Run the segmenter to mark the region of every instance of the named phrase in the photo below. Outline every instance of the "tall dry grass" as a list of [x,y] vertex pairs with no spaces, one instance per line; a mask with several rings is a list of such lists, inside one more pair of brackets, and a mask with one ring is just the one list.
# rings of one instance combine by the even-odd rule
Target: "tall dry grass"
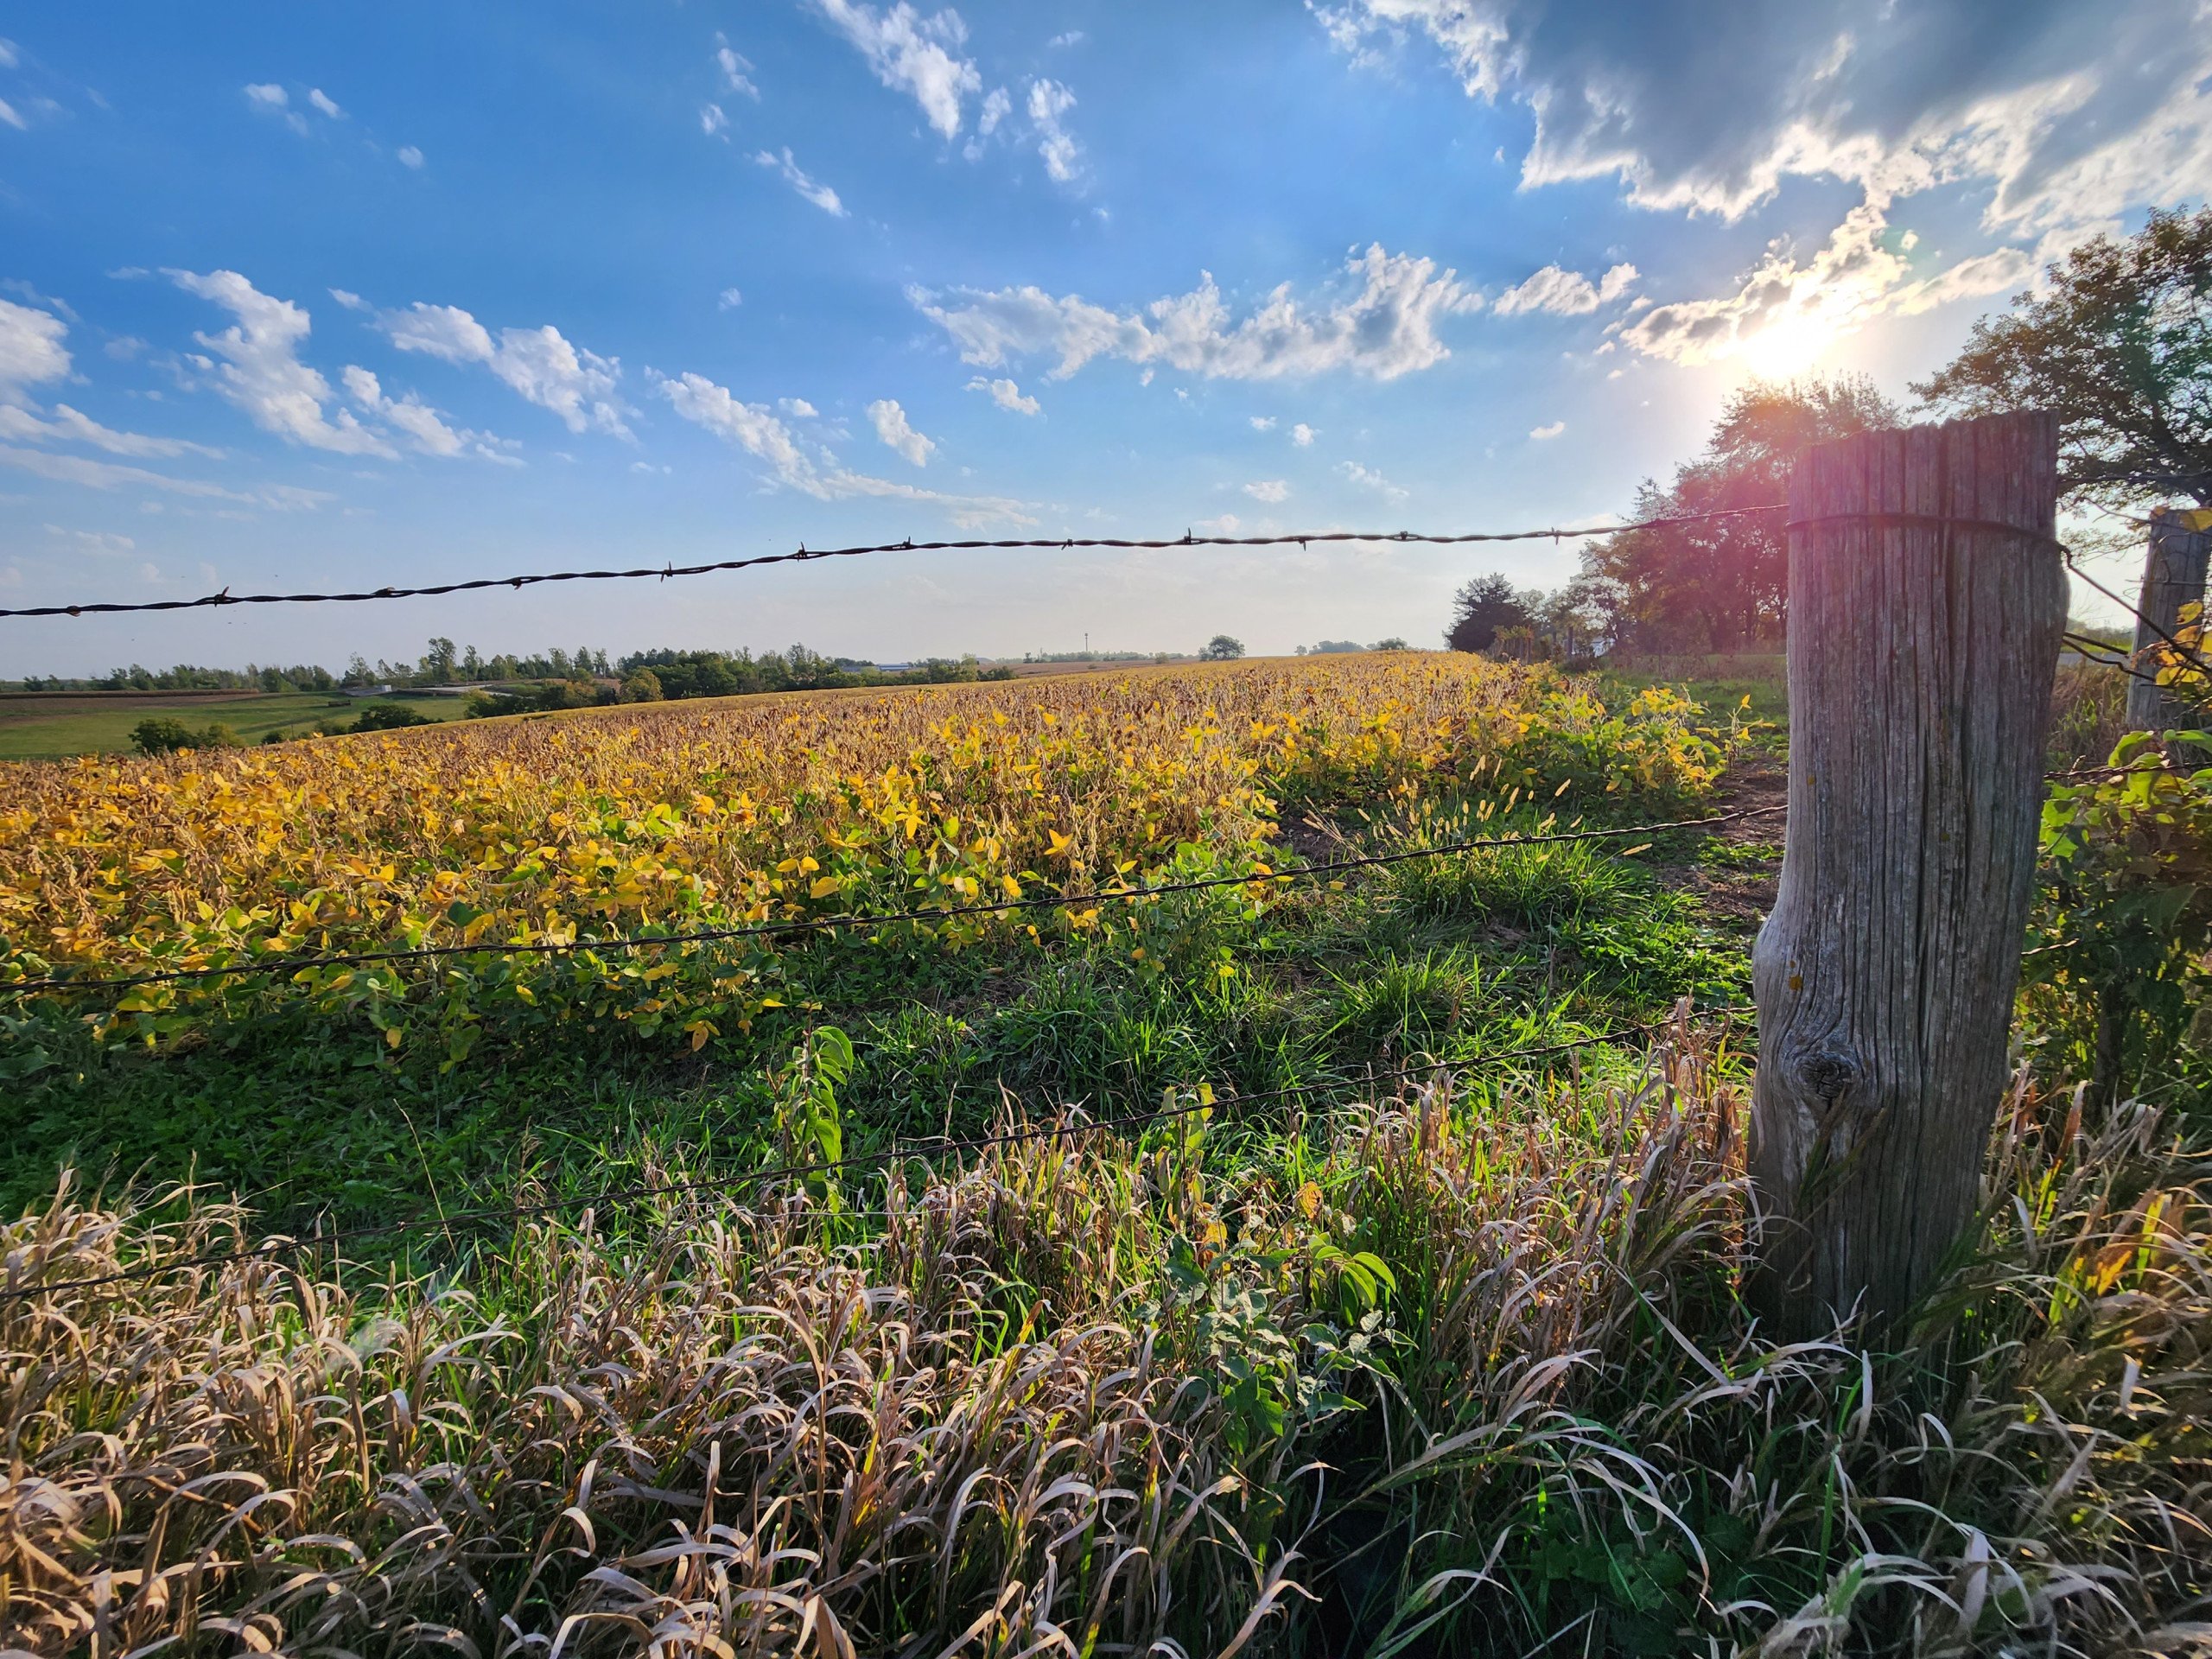
[[[1633,1090],[1562,1087],[1471,1118],[1447,1084],[1301,1122],[1165,1125],[1135,1145],[1100,1128],[861,1193],[835,1216],[792,1191],[746,1210],[693,1199],[626,1227],[537,1223],[444,1276],[412,1283],[255,1262],[0,1304],[9,1465],[0,1491],[0,1643],[41,1651],[859,1654],[1525,1652],[1549,1637],[1586,1651],[2174,1651],[2212,1626],[2205,1420],[2212,1281],[2206,1169],[2140,1111],[2086,1128],[2073,1100],[2018,1093],[1990,1154],[1986,1222],[1905,1358],[1865,1351],[1850,1336],[1780,1347],[1759,1338],[1733,1296],[1748,1237],[1735,1095],[1685,1033]],[[187,1256],[245,1236],[250,1218],[213,1201],[165,1211],[68,1192],[5,1230],[10,1289]]]

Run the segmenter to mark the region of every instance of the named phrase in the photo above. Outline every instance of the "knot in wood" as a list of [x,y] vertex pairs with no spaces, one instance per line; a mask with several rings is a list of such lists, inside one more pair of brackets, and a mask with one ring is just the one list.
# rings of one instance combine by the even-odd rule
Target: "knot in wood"
[[1829,1045],[1815,1050],[1800,1058],[1796,1068],[1800,1084],[1805,1091],[1824,1104],[1832,1104],[1857,1086],[1865,1077],[1865,1066],[1853,1051],[1841,1046]]

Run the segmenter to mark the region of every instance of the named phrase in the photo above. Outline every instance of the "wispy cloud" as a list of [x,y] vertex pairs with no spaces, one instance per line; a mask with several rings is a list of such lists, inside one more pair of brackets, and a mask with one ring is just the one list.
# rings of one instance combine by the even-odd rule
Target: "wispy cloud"
[[834,188],[817,181],[797,165],[790,148],[786,147],[779,154],[764,149],[757,153],[753,159],[758,164],[779,172],[784,179],[802,198],[835,217],[847,217],[847,210]]

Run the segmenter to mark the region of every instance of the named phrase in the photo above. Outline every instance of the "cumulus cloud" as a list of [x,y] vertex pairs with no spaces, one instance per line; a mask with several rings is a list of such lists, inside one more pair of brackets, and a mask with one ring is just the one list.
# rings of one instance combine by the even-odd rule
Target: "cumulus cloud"
[[784,179],[802,198],[835,217],[847,217],[847,211],[835,190],[829,186],[818,183],[796,164],[791,148],[785,147],[779,155],[765,149],[757,153],[753,158],[758,164],[778,171]]
[[901,405],[896,400],[884,399],[869,404],[865,410],[880,442],[917,467],[924,467],[937,445],[913,428]]
[[786,414],[795,418],[808,419],[817,418],[819,411],[810,401],[803,397],[787,397],[778,399],[777,406]]
[[1293,427],[1291,434],[1293,443],[1299,447],[1311,447],[1316,435],[1315,429],[1304,423],[1299,423]]
[[321,89],[310,88],[308,97],[310,105],[327,118],[334,119],[343,118],[343,110]]
[[1289,493],[1287,481],[1281,480],[1249,481],[1242,486],[1243,491],[1256,500],[1268,504],[1276,504],[1284,501]]
[[348,365],[340,375],[349,395],[363,410],[379,416],[403,434],[418,453],[440,458],[453,458],[472,450],[480,456],[504,464],[520,464],[492,434],[451,428],[413,391],[397,400],[385,393],[378,375],[359,365]]
[[1561,435],[1566,429],[1566,423],[1562,418],[1532,429],[1528,435],[1530,439],[1535,441],[1548,441]]
[[1741,13],[1725,35],[1703,0],[1656,0],[1637,8],[1514,5],[1507,0],[1343,0],[1313,8],[1339,48],[1366,55],[1393,41],[1421,35],[1440,50],[1471,97],[1519,101],[1534,113],[1536,135],[1522,166],[1524,186],[1611,175],[1636,204],[1739,216],[1774,194],[1785,176],[1826,175],[1866,185],[1878,198],[1969,178],[1991,183],[1988,223],[2036,227],[2103,219],[2133,204],[2197,194],[2212,171],[2212,69],[2198,0],[2146,0],[2119,9],[2082,6],[2075,0],[2016,0],[1998,16],[1984,5],[1897,6],[1886,0],[1820,0]]
[[737,287],[729,287],[721,290],[717,297],[717,309],[723,310],[735,308],[742,304],[742,293]]
[[298,350],[311,331],[311,319],[303,306],[260,292],[241,274],[226,270],[201,274],[173,269],[167,273],[180,289],[227,309],[237,321],[219,334],[196,332],[194,339],[219,361],[210,364],[219,391],[261,428],[290,442],[335,453],[392,458],[397,451],[347,410],[340,408],[334,419],[323,409],[334,394],[321,374],[299,359]]
[[404,166],[414,170],[420,170],[424,165],[424,153],[417,147],[411,145],[404,145],[397,149],[397,157]]
[[1480,296],[1429,259],[1388,253],[1377,244],[1347,264],[1358,291],[1302,307],[1287,283],[1274,289],[1254,313],[1236,321],[1209,273],[1190,294],[1156,300],[1139,312],[1115,312],[1072,295],[1056,297],[1034,286],[940,295],[913,289],[909,297],[921,312],[944,329],[964,362],[981,367],[1001,367],[1018,359],[1054,356],[1050,378],[1064,379],[1096,357],[1113,357],[1148,367],[1158,365],[1218,378],[1261,379],[1349,370],[1383,380],[1432,366],[1449,354],[1435,331],[1441,318],[1479,308]]
[[1274,429],[1277,423],[1274,416],[1253,416],[1249,417],[1249,423],[1255,430],[1264,432]]
[[1037,140],[1038,152],[1051,179],[1064,185],[1076,181],[1080,169],[1081,149],[1077,141],[1065,131],[1061,119],[1077,103],[1073,93],[1062,83],[1041,79],[1032,81],[1027,96],[1027,111]]
[[1347,461],[1339,464],[1338,471],[1350,481],[1376,492],[1391,501],[1402,501],[1408,499],[1408,492],[1393,483],[1382,475],[1357,461]]
[[72,356],[63,343],[68,332],[66,321],[47,310],[0,300],[0,404],[15,400],[26,387],[63,378],[69,372]]
[[729,45],[726,36],[718,32],[715,36],[716,47],[715,60],[721,75],[725,90],[747,97],[757,102],[761,98],[757,86],[749,77],[754,66]]
[[728,117],[720,105],[710,102],[702,106],[699,116],[700,125],[703,133],[711,137],[724,133],[728,124]]
[[1913,314],[1950,301],[2009,290],[2033,273],[2034,259],[2021,249],[2002,248],[1958,263],[1937,276],[1915,277],[1904,238],[1890,236],[1884,212],[1865,202],[1852,211],[1811,258],[1802,263],[1783,247],[1772,246],[1732,293],[1650,308],[1628,323],[1613,325],[1622,341],[1644,354],[1689,365],[1749,353],[1767,372],[1786,372],[1801,365],[1790,354],[1796,346],[1808,353],[1887,313]]
[[679,415],[765,463],[772,485],[788,487],[823,501],[866,498],[897,499],[939,506],[959,525],[969,526],[996,522],[1027,524],[1036,522],[1020,502],[1004,498],[949,494],[859,474],[842,466],[826,448],[808,448],[766,405],[743,404],[724,387],[696,373],[658,380],[656,387]]
[[1619,298],[1640,274],[1633,264],[1613,264],[1595,284],[1584,276],[1554,264],[1544,267],[1500,296],[1494,306],[1495,314],[1503,316],[1534,312],[1568,315],[1587,314]]
[[968,32],[957,12],[948,8],[924,19],[906,0],[899,0],[883,12],[856,0],[812,0],[815,7],[865,58],[883,86],[912,96],[931,127],[947,140],[957,135],[963,124],[963,99],[982,92],[981,74],[973,62],[961,54]]
[[1010,378],[990,378],[977,375],[967,382],[967,390],[988,392],[997,407],[1025,416],[1035,416],[1040,413],[1041,406],[1036,397],[1022,394],[1017,383]]
[[140,458],[170,458],[190,453],[219,459],[226,453],[219,448],[188,441],[121,431],[107,427],[67,404],[56,405],[50,416],[43,415],[35,407],[0,403],[0,438],[22,442],[86,444],[111,454]]
[[396,347],[454,363],[481,365],[526,400],[556,414],[573,434],[594,428],[626,439],[632,435],[622,417],[627,411],[617,394],[620,363],[574,346],[554,327],[504,328],[497,339],[467,310],[418,302],[405,309],[378,312],[375,322]]

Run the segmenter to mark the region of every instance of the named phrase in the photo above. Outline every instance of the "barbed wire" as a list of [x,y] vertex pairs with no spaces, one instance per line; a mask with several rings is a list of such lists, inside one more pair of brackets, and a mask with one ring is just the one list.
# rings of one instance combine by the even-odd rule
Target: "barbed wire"
[[352,592],[232,594],[227,589],[196,599],[124,602],[93,601],[0,609],[0,619],[163,612],[245,605],[347,603],[437,596],[500,588],[515,589],[550,583],[652,579],[662,581],[772,565],[887,553],[971,550],[1166,550],[1200,547],[1253,547],[1363,543],[1438,545],[1587,538],[1782,510],[1787,503],[1772,504],[1666,516],[1637,522],[1583,527],[1443,534],[1408,531],[1313,531],[1242,536],[1185,534],[1173,538],[1052,537],[913,541],[810,550],[693,564],[543,573]]
[[[2064,562],[2072,573],[2125,611],[2140,624],[2158,635],[2167,645],[2189,661],[2201,672],[2212,677],[2212,664],[2196,651],[2184,644],[2164,626],[2087,573],[2072,549],[2062,545],[2060,550]],[[2140,653],[2130,653],[2132,660]]]
[[899,1145],[844,1158],[782,1164],[689,1182],[632,1184],[578,1196],[361,1225],[315,1235],[271,1236],[257,1248],[218,1251],[55,1283],[0,1287],[0,1304],[144,1281],[168,1274],[283,1258],[435,1224],[448,1232],[455,1225],[524,1220],[562,1211],[705,1193],[883,1166],[907,1160],[938,1159],[1019,1144],[1140,1128],[1189,1116],[1222,1106],[1239,1107],[1332,1090],[1360,1088],[1414,1076],[1464,1071],[1472,1067],[1567,1052],[1662,1031],[1693,1018],[1713,1019],[1757,1013],[1754,1005],[1735,1004],[1683,1012],[1664,1020],[1619,1027],[1578,1039],[1366,1073],[1365,1077],[1319,1080],[1262,1091],[1219,1095],[1208,1085],[1177,1085],[1167,1093],[1193,1095],[1185,1103],[1137,1114],[1037,1125],[983,1135]]
[[150,985],[221,977],[291,973],[321,968],[374,965],[471,956],[522,956],[665,949],[688,944],[852,927],[880,927],[912,922],[934,923],[963,917],[1134,902],[1172,893],[1287,881],[1471,851],[1628,837],[1710,826],[1787,810],[1779,804],[1656,823],[1467,839],[1427,848],[1336,860],[1259,874],[1203,878],[1085,893],[1014,898],[973,905],[925,907],[879,914],[845,913],[656,935],[435,946],[338,954],[284,957],[264,961],[166,970],[107,978],[78,979],[62,976],[0,982],[0,993],[41,994],[95,990],[126,990]]

